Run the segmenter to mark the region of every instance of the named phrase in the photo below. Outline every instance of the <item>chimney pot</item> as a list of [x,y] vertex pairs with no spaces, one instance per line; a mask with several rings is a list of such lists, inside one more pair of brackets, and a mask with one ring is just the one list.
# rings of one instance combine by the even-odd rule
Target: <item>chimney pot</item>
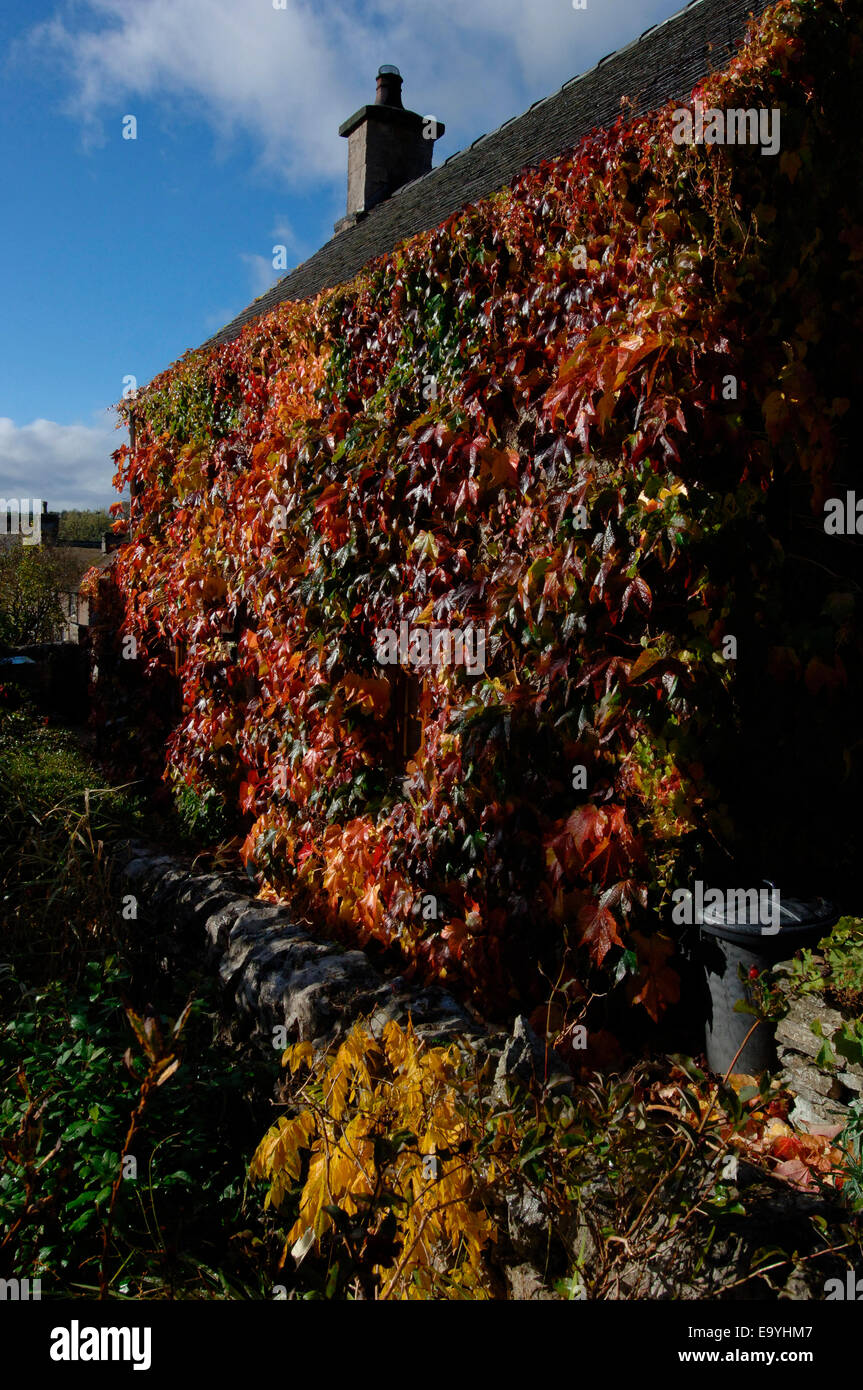
[[379,68],[377,76],[376,105],[382,105],[391,106],[403,109],[401,93],[403,79],[397,67],[390,65],[384,65]]

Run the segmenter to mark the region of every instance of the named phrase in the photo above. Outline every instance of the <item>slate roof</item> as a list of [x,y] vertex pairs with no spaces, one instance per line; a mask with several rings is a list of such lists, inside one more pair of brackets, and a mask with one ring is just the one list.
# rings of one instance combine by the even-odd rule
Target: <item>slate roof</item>
[[686,100],[697,83],[712,70],[721,69],[733,55],[743,37],[749,15],[761,15],[771,0],[694,0],[686,8],[643,33],[640,38],[601,60],[593,69],[567,82],[561,89],[451,157],[446,162],[398,190],[354,226],[338,234],[255,301],[203,345],[208,347],[235,339],[243,327],[285,300],[303,300],[354,277],[372,259],[391,250],[403,239],[436,226],[458,210],[512,183],[524,168],[564,153],[593,129],[611,126],[620,114],[622,98],[629,98],[634,115],[662,106],[670,99]]

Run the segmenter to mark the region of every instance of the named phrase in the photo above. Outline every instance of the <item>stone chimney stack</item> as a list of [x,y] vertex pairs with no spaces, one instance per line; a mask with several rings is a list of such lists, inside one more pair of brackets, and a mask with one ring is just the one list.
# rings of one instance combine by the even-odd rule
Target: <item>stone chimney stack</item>
[[48,512],[47,501],[42,501],[41,524],[41,546],[46,547],[55,547],[58,543],[60,516],[58,512]]
[[340,232],[353,225],[400,187],[430,171],[434,142],[445,132],[445,126],[433,117],[406,110],[402,102],[402,78],[397,68],[387,65],[379,69],[375,103],[361,108],[342,124],[338,134],[348,139],[348,181],[347,214],[335,224],[335,231]]

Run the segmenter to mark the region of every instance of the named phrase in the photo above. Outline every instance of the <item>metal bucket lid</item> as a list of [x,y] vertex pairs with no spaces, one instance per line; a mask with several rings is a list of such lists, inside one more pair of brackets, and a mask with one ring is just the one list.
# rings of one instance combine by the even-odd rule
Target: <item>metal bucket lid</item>
[[748,890],[724,890],[724,903],[712,903],[700,909],[695,903],[694,920],[704,933],[746,945],[782,940],[793,950],[805,940],[817,939],[828,932],[839,918],[839,909],[821,896],[807,900],[784,896],[774,883],[763,880]]

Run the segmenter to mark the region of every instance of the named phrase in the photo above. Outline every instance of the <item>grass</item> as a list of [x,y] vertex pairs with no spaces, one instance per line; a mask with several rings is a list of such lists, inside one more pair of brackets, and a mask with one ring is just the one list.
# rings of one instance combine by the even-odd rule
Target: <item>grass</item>
[[[110,843],[154,828],[134,790],[106,788],[71,731],[53,727],[26,705],[0,708],[0,773],[6,794],[0,820],[0,1007],[4,1021],[0,1027],[0,1277],[42,1278],[42,1297],[97,1297],[102,1287],[113,1298],[260,1298],[268,1295],[261,1251],[264,1233],[256,1202],[247,1213],[243,1199],[248,1161],[269,1115],[274,1068],[221,1042],[215,984],[193,956],[161,969],[162,940],[142,936],[123,916],[112,883]],[[148,1082],[153,1063],[133,1026],[135,1015],[155,1022],[166,1037],[190,1003],[176,1052],[180,1065],[166,1083]],[[129,1126],[145,1098],[131,1139]]]

